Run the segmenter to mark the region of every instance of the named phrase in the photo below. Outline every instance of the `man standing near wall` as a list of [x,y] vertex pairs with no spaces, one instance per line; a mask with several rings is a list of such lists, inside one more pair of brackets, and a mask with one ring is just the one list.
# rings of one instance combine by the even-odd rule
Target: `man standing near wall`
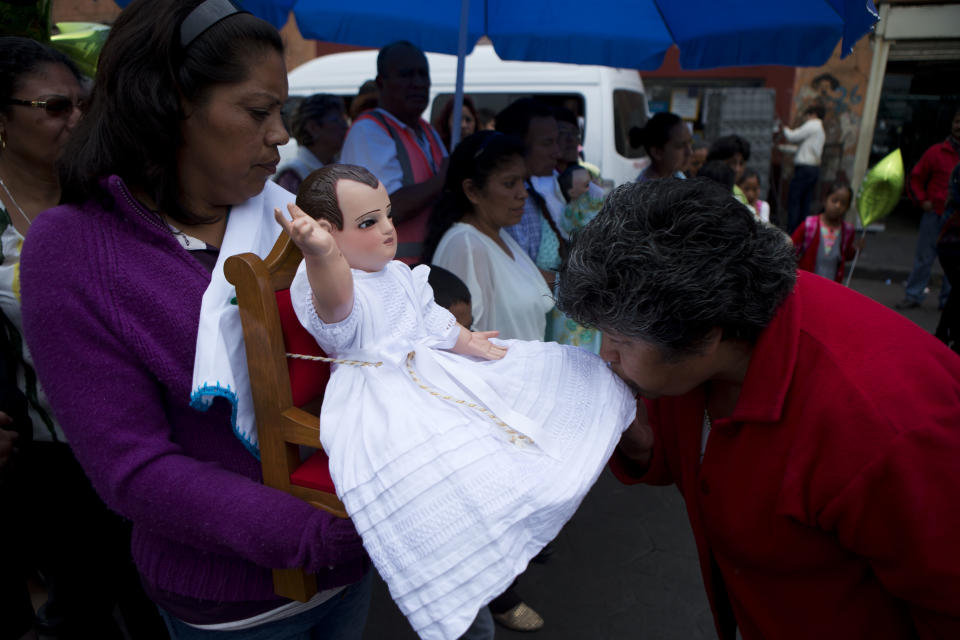
[[794,173],[789,187],[788,198],[788,233],[792,233],[796,228],[810,213],[810,205],[819,176],[822,153],[825,141],[825,132],[822,121],[825,114],[824,106],[818,102],[807,108],[804,112],[805,121],[800,127],[793,129],[782,127],[782,133],[789,142],[799,144],[794,160]]
[[[901,310],[919,307],[922,303],[934,260],[937,256],[936,242],[945,219],[943,215],[948,193],[949,174],[960,160],[960,108],[953,115],[950,135],[943,141],[933,145],[925,152],[911,173],[909,181],[911,196],[922,210],[913,268],[907,281],[904,301],[897,303],[896,308]],[[944,275],[939,296],[939,309],[943,308],[949,295],[951,284]]]

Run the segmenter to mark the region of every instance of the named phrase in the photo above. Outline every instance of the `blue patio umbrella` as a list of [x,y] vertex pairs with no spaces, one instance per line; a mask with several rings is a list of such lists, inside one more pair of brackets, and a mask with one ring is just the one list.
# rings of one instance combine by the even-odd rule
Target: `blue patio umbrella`
[[[761,65],[820,66],[829,59],[838,41],[842,41],[842,55],[850,54],[855,43],[872,28],[879,17],[872,0],[621,0],[435,0],[363,0],[349,3],[342,0],[239,0],[242,7],[281,28],[292,10],[303,37],[344,44],[377,47],[402,38],[427,51],[459,55],[454,125],[459,130],[463,59],[480,37],[486,35],[501,59],[591,64],[642,70],[659,68],[669,47],[678,46],[681,67],[689,69]],[[130,0],[116,0],[123,7]]]
[[767,0],[623,0],[586,2],[582,0],[468,0],[461,2],[374,0],[346,4],[341,0],[240,0],[245,9],[281,27],[292,9],[303,37],[347,44],[376,47],[398,39],[407,39],[426,51],[457,54],[461,19],[465,16],[469,48],[483,35],[488,36],[500,58],[510,60],[530,60],[601,65],[637,69],[659,68],[666,51],[675,43],[680,50],[680,63],[685,69],[774,64],[794,66],[818,66],[825,63],[841,38],[845,56],[878,19],[872,0],[796,0],[790,3]]

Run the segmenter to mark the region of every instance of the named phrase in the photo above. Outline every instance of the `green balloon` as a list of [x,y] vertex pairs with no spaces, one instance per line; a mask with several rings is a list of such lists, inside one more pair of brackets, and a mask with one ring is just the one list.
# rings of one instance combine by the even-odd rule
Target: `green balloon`
[[868,171],[857,193],[856,204],[861,223],[864,228],[886,216],[893,211],[900,199],[904,186],[905,174],[901,152],[899,147],[884,158]]
[[60,33],[51,36],[50,44],[71,58],[82,73],[89,77],[93,78],[96,73],[98,58],[103,45],[109,33],[109,27],[101,24],[85,22],[61,22],[56,24]]

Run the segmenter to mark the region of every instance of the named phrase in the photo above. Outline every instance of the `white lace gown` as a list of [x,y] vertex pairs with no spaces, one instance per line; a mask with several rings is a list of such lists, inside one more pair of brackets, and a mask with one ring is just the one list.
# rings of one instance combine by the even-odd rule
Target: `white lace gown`
[[375,274],[354,270],[355,300],[351,314],[340,323],[324,324],[315,313],[303,264],[290,289],[297,317],[327,353],[338,358],[383,363],[379,366],[334,365],[321,411],[321,441],[330,458],[330,470],[337,491],[395,601],[421,638],[451,640],[464,633],[480,608],[502,592],[570,518],[594,482],[635,413],[634,397],[598,356],[577,348],[550,343],[504,340],[508,355],[500,361],[484,361],[444,351],[455,344],[459,332],[452,314],[434,303],[426,265],[412,270],[396,260]]

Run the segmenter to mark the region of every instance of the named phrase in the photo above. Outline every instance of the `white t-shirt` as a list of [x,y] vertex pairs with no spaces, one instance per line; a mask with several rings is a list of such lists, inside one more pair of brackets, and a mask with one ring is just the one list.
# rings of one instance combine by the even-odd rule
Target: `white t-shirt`
[[794,159],[795,164],[820,166],[823,148],[825,141],[825,133],[822,122],[819,118],[812,118],[796,129],[783,127],[783,134],[790,143],[800,143]]
[[443,236],[433,257],[433,263],[452,272],[465,282],[472,297],[473,328],[478,331],[498,330],[503,339],[543,340],[546,326],[546,314],[554,307],[554,302],[542,275],[534,263],[515,240],[501,228],[499,235],[513,254],[512,259],[491,239],[469,224],[456,222]]

